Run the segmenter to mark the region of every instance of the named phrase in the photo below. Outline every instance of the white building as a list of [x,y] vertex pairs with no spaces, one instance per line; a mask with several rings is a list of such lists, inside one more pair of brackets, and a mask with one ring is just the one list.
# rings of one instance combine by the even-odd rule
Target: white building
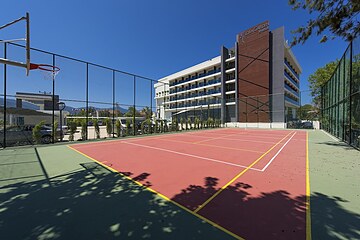
[[253,123],[277,123],[276,127],[285,127],[286,123],[296,118],[296,110],[300,104],[299,76],[302,70],[294,55],[285,41],[283,27],[270,31],[268,22],[264,22],[238,34],[235,46],[230,49],[222,47],[220,56],[211,59],[160,79],[154,86],[157,111],[157,117],[170,120],[174,118],[191,118],[198,117],[202,119],[213,118],[220,119],[224,123],[228,122]]

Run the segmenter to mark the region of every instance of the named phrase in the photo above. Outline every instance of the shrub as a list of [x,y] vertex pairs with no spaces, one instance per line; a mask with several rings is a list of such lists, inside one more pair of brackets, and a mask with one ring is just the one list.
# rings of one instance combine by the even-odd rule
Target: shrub
[[189,126],[188,129],[192,129],[193,128],[191,119],[192,118],[188,117],[187,122]]
[[94,119],[93,122],[94,127],[97,140],[98,139],[100,139],[100,131],[99,124],[97,119]]
[[59,124],[57,120],[56,122],[55,120],[54,125],[52,133],[54,131],[55,132],[55,136],[54,141],[55,141],[59,140],[57,139],[60,138],[60,132],[58,130]]
[[41,143],[41,128],[45,123],[45,121],[42,121],[40,122],[36,125],[35,126],[32,131],[33,138],[36,144],[37,142],[37,144]]
[[121,135],[121,124],[119,119],[117,119],[115,124],[117,137],[120,137]]
[[81,123],[81,138],[83,141],[86,140],[87,134],[87,127],[86,120],[82,120]]
[[158,131],[158,122],[159,121],[155,120],[155,127],[154,132],[157,133]]
[[162,119],[160,122],[160,131],[161,133],[164,132],[164,123]]
[[181,130],[184,130],[184,119],[182,118],[180,118],[180,124]]
[[130,135],[130,131],[131,123],[130,119],[127,119],[126,122],[126,135]]
[[199,126],[200,122],[199,124],[200,121],[198,117],[195,117],[194,122],[194,129],[198,129],[201,127]]
[[164,132],[168,132],[169,130],[168,123],[165,122],[164,125]]
[[112,123],[110,119],[108,118],[105,119],[106,126],[106,130],[108,137],[111,137],[112,131]]
[[74,141],[74,135],[76,131],[77,127],[77,122],[73,121],[69,121],[71,122],[68,122],[69,134],[69,141]]
[[145,128],[146,120],[144,121],[142,121],[141,126],[141,134],[145,134]]

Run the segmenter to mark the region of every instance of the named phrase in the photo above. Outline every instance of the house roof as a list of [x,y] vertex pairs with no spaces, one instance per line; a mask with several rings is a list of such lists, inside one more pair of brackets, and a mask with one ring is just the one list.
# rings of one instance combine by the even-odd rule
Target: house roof
[[[52,116],[51,114],[43,113],[45,112],[40,112],[35,110],[20,108],[7,108],[6,111],[7,114],[15,114],[19,115],[34,116]],[[0,107],[0,113],[4,113],[4,107]]]

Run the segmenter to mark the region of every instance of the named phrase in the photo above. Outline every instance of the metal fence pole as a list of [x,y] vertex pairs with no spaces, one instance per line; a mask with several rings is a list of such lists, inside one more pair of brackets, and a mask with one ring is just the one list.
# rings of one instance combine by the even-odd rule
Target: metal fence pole
[[352,72],[353,56],[353,42],[351,42],[350,45],[350,71],[349,94],[349,129],[350,136],[349,137],[349,144],[352,145],[352,103],[352,81],[353,76]]
[[[3,143],[3,148],[6,148],[6,127],[7,109],[7,66],[8,65],[4,64],[4,99],[4,114],[3,118],[4,124],[3,122],[4,126]],[[4,43],[4,57],[6,60],[7,56],[7,43]]]
[[112,96],[113,94],[112,103],[113,108],[112,115],[112,136],[114,139],[115,130],[114,132],[115,126],[115,120],[114,122],[115,118],[115,72],[113,69],[112,84],[112,89],[113,91]]
[[152,126],[151,128],[152,124],[151,120],[152,116],[152,92],[153,82],[151,79],[150,84],[150,120],[149,120],[150,122],[148,126],[149,133],[152,134]]
[[88,119],[89,113],[88,108],[89,108],[88,104],[89,100],[88,91],[89,93],[89,63],[86,63],[86,132],[85,137],[87,141],[88,139]]
[[136,76],[133,76],[133,90],[134,88],[133,97],[133,109],[134,107],[133,112],[133,134],[135,137],[136,133],[136,124],[135,120],[136,120],[135,116],[136,114],[136,110],[135,106],[136,102],[135,103],[136,99]]
[[[55,129],[55,77],[53,73],[52,75],[52,136],[52,143],[54,144],[56,140],[56,133],[57,129]],[[52,58],[52,65],[55,66],[55,56],[53,53]]]

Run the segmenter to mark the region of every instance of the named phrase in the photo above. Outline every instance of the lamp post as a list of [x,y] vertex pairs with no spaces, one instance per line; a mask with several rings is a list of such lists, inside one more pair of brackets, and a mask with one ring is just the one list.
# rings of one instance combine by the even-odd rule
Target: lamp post
[[[60,141],[64,140],[63,139],[63,135],[62,120],[62,112],[66,106],[67,105],[63,102],[58,102],[58,107],[60,111],[60,123],[59,121],[60,125]],[[56,133],[56,130],[55,131]]]

